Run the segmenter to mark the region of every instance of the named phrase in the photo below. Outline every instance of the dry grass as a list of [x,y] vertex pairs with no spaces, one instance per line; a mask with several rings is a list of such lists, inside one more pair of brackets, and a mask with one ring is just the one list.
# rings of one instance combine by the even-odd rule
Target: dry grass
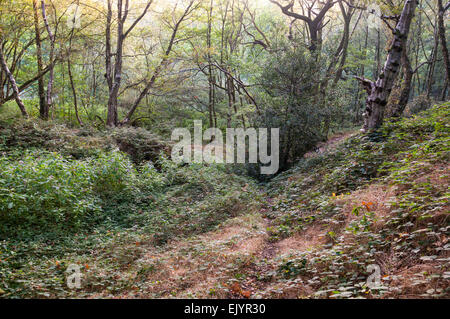
[[373,184],[363,189],[355,191],[350,195],[346,196],[342,199],[337,199],[337,204],[343,206],[342,214],[344,214],[346,220],[344,229],[352,222],[358,219],[362,218],[357,216],[352,213],[355,207],[362,207],[367,209],[367,206],[374,213],[377,221],[375,225],[375,230],[381,229],[384,225],[384,221],[391,213],[391,202],[395,201],[397,193],[396,187],[377,184]]
[[154,270],[143,278],[144,286],[137,289],[132,289],[120,296],[124,298],[152,298],[156,297],[167,298],[223,298],[230,297],[230,289],[224,285],[232,279],[233,272],[226,268],[231,264],[237,264],[246,267],[250,265],[253,258],[261,252],[266,241],[265,222],[259,215],[248,215],[228,221],[217,230],[188,240],[172,241],[162,250],[149,247],[149,251],[135,264],[135,271],[136,277],[139,270],[151,266]]
[[351,132],[339,133],[337,134],[328,139],[328,141],[320,144],[317,146],[317,150],[312,152],[307,153],[304,157],[307,158],[311,158],[315,157],[319,154],[321,154],[325,153],[334,149],[340,144],[347,139],[355,135],[357,133],[353,131],[349,131]]
[[450,280],[435,279],[430,281],[424,279],[428,278],[432,278],[433,276],[442,275],[444,271],[439,263],[431,263],[429,264],[418,264],[408,267],[402,268],[384,277],[384,280],[388,281],[390,285],[397,288],[397,292],[392,291],[385,295],[384,298],[397,298],[406,299],[426,297],[429,298],[429,296],[423,296],[423,293],[427,291],[433,291],[438,294],[448,288],[450,284]]
[[294,235],[293,237],[288,238],[281,241],[276,244],[279,254],[284,255],[301,251],[304,252],[316,249],[320,249],[320,247],[326,243],[326,239],[324,235],[326,231],[323,225],[314,225],[307,230],[303,233]]
[[[119,298],[246,298],[255,296],[265,298],[307,298],[315,293],[314,288],[308,284],[305,278],[298,278],[294,281],[286,282],[272,279],[261,280],[261,274],[277,272],[280,260],[287,256],[294,256],[304,252],[320,251],[331,239],[325,234],[332,230],[338,234],[342,234],[352,222],[360,218],[352,213],[355,207],[363,207],[369,203],[376,220],[374,231],[378,231],[386,227],[385,223],[392,214],[391,204],[403,191],[397,187],[380,184],[373,184],[345,196],[336,198],[336,205],[343,207],[337,218],[342,223],[328,224],[318,220],[304,231],[276,243],[270,243],[267,232],[268,220],[264,219],[259,212],[246,215],[226,221],[214,231],[185,240],[171,241],[163,250],[149,246],[146,254],[132,266],[136,283],[141,282],[140,287],[135,287],[122,294]],[[449,280],[421,280],[425,277],[443,274],[446,270],[442,263],[423,262],[414,255],[399,259],[393,251],[389,251],[378,256],[377,264],[382,267],[383,280],[391,286],[399,289],[388,292],[383,298],[421,298],[424,291],[443,292],[449,285]],[[448,185],[448,164],[429,171],[416,179],[416,183],[427,182],[444,187]],[[138,276],[139,270],[153,267],[143,278]],[[350,244],[355,239],[347,231],[345,241]],[[443,246],[448,242],[448,238],[440,238],[439,244]],[[446,216],[448,211],[435,212],[436,216]],[[239,274],[244,274],[243,278],[236,279]],[[449,258],[448,254],[439,258]]]

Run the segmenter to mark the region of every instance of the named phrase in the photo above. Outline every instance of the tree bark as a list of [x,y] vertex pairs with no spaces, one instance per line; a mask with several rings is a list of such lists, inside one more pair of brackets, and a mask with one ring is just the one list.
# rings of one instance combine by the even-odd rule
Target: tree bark
[[434,26],[434,44],[432,52],[430,59],[431,59],[427,74],[426,85],[427,85],[426,90],[426,95],[428,99],[430,97],[433,85],[433,81],[435,68],[437,59],[437,55],[439,46],[439,41],[438,28],[437,23],[438,25],[438,19],[436,16],[436,22]]
[[446,33],[444,21],[444,17],[446,9],[448,9],[449,5],[448,3],[445,8],[442,1],[443,0],[438,0],[438,24],[439,36],[441,44],[443,58],[444,60],[446,79],[441,97],[442,100],[445,100],[446,93],[450,82],[450,69],[449,52],[447,46],[446,37]]
[[[24,104],[20,97],[20,93],[17,85],[13,75],[10,71],[8,67],[5,59],[3,53],[2,45],[0,45],[0,64],[3,71],[6,75],[10,83],[14,93],[14,97],[18,105],[21,112],[24,117],[28,117],[28,113],[27,112]],[[3,43],[2,39],[0,37],[0,43]]]
[[[40,34],[39,21],[38,9],[37,0],[33,0],[34,18],[35,35],[36,47],[36,55],[37,61],[38,73],[42,73],[43,69],[42,50],[41,38]],[[44,79],[43,77],[40,77],[38,81],[38,90],[40,109],[40,117],[44,120],[48,120],[49,116],[49,112],[45,94]]]
[[394,39],[390,49],[384,66],[376,82],[360,79],[369,93],[366,103],[366,111],[364,115],[365,122],[363,128],[363,132],[372,131],[378,129],[383,123],[386,106],[400,69],[403,52],[406,48],[406,45],[412,21],[417,5],[417,0],[406,0],[403,10],[398,23],[394,31]]
[[112,65],[111,38],[112,10],[112,0],[108,0],[107,4],[108,8],[107,15],[106,38],[106,76],[109,90],[108,107],[107,120],[106,122],[109,127],[114,127],[119,124],[118,115],[118,97],[122,79],[123,57],[124,42],[131,32],[147,13],[154,0],[149,0],[140,16],[133,22],[129,28],[125,31],[124,26],[129,14],[129,0],[125,0],[125,4],[122,0],[117,0],[117,36],[114,69]]
[[[41,6],[42,14],[46,29],[49,36],[50,42],[50,61],[53,61],[55,53],[55,40],[56,40],[55,36],[52,31],[49,24],[46,12],[46,5],[44,0],[41,0]],[[48,109],[49,111],[52,107],[53,103],[53,95],[54,73],[54,67],[53,63],[50,67],[49,74],[49,78],[47,88],[47,101],[46,101]]]
[[401,117],[408,103],[411,91],[411,86],[414,73],[415,73],[411,67],[411,63],[406,50],[404,50],[403,53],[402,62],[404,70],[404,77],[398,102],[394,107],[392,114],[392,117]]

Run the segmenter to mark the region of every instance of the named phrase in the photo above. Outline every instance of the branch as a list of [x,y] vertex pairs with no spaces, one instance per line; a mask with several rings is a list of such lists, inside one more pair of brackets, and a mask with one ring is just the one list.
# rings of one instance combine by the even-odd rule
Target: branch
[[415,70],[413,70],[413,74],[417,73],[421,67],[428,64],[428,65],[432,63],[428,61],[427,61],[425,62],[424,62],[417,66]]
[[294,5],[294,1],[292,1],[289,5],[285,6],[284,6],[276,1],[274,0],[270,0],[270,2],[271,2],[279,7],[285,15],[301,20],[302,20],[308,23],[312,23],[312,19],[309,18],[303,15],[301,15],[291,11],[289,11]]
[[153,72],[152,78],[149,81],[144,89],[136,100],[128,113],[125,118],[120,124],[122,126],[128,124],[143,98],[144,98],[153,87],[160,74],[169,61],[169,56],[172,51],[173,47],[175,43],[178,32],[181,25],[187,18],[198,6],[194,6],[195,0],[191,0],[188,5],[183,14],[180,18],[175,25],[167,48],[164,55],[161,60],[159,64]]
[[450,7],[450,0],[444,7],[444,14]]
[[41,5],[42,15],[46,29],[49,35],[50,40],[53,44],[55,42],[55,38],[54,35],[51,30],[48,20],[46,12],[46,5],[44,0],[41,0]]
[[343,2],[347,4],[350,8],[362,10],[367,10],[367,7],[365,7],[357,6],[349,2],[350,1],[343,0]]
[[150,0],[147,4],[143,12],[134,22],[124,34],[123,37],[126,38],[129,34],[136,26],[142,19],[147,13],[149,9],[153,2],[153,0]]
[[373,87],[374,89],[375,84],[374,82],[370,80],[363,77],[355,76],[354,78],[360,82],[368,94],[371,94]]
[[[55,62],[51,64],[46,68],[42,71],[42,72],[31,79],[27,81],[19,87],[18,86],[19,92],[22,92],[32,85],[35,82],[48,73],[54,65],[56,61],[53,61]],[[14,94],[12,94],[10,95],[4,99],[4,102],[10,101],[10,100],[14,99]]]
[[259,107],[256,101],[247,90],[247,85],[246,85],[240,80],[235,77],[229,72],[223,68],[219,65],[215,63],[213,63],[212,66],[214,66],[221,71],[232,78],[235,82],[239,84],[244,91],[247,96],[252,102],[255,106],[259,114]]

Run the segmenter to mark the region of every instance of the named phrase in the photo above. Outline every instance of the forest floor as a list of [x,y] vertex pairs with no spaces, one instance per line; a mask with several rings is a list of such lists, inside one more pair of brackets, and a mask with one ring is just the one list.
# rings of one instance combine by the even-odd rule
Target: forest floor
[[[269,280],[264,280],[264,275],[268,279],[273,275],[277,274],[279,261],[287,254],[297,251],[307,251],[313,249],[319,249],[324,243],[324,230],[320,227],[316,227],[302,235],[298,235],[275,242],[271,241],[268,231],[272,224],[271,219],[265,216],[265,208],[259,211],[247,212],[238,212],[242,216],[229,220],[218,226],[216,230],[187,240],[173,240],[162,250],[150,246],[145,249],[149,251],[137,261],[135,266],[128,269],[127,273],[140,270],[143,265],[154,265],[156,260],[158,266],[148,277],[145,285],[117,296],[115,298],[174,298],[268,298],[273,297],[273,292],[282,292],[276,296],[282,298],[297,298],[312,294],[315,290],[303,285],[296,285],[286,288],[283,284]],[[332,152],[339,144],[357,133],[347,132],[333,135],[328,142],[320,144],[316,150],[307,154],[305,158],[314,158],[326,152]],[[100,294],[93,297],[108,297],[108,294]],[[276,201],[266,197],[267,204]]]
[[[380,132],[370,135],[353,132],[338,134],[300,161],[296,166],[265,184],[259,184],[247,177],[237,175],[225,167],[197,166],[177,167],[165,160],[158,161],[158,170],[144,166],[132,171],[134,164],[118,153],[97,153],[98,149],[107,149],[111,138],[84,131],[75,131],[59,126],[50,128],[27,124],[19,130],[0,123],[0,148],[3,140],[3,169],[0,173],[0,185],[17,185],[0,190],[0,208],[12,212],[2,215],[0,246],[0,298],[30,297],[37,298],[450,298],[450,247],[449,198],[450,104],[446,103],[414,117],[386,124]],[[99,203],[97,220],[91,226],[92,212],[80,220],[82,228],[59,229],[53,218],[40,226],[33,216],[30,228],[25,228],[28,221],[13,212],[22,212],[24,207],[34,214],[40,214],[44,207],[62,206],[57,213],[86,204],[90,195],[95,199],[88,207],[88,212]],[[165,148],[146,131],[119,131],[119,147],[137,161],[155,156],[152,150]],[[81,267],[83,277],[81,289],[68,289],[66,268],[73,263]],[[93,182],[82,187],[86,197],[72,206],[68,206],[78,193],[86,178]],[[19,235],[5,225],[16,224],[15,215],[20,217],[23,227]],[[78,171],[68,180],[66,171]],[[34,185],[40,197],[36,203]],[[30,193],[31,202],[21,192]],[[20,190],[24,180],[29,187]]]
[[[403,190],[389,179],[373,181],[345,194],[329,194],[328,204],[333,205],[332,212],[323,217],[316,211],[306,227],[293,228],[292,212],[297,219],[300,214],[297,196],[286,204],[287,189],[273,196],[270,190],[263,190],[263,204],[257,211],[239,212],[240,216],[226,221],[215,230],[189,239],[171,241],[162,251],[148,246],[148,251],[129,271],[139,271],[143,265],[154,265],[144,284],[133,290],[129,290],[114,297],[121,298],[351,298],[448,298],[450,294],[449,250],[448,191],[450,165],[445,161],[437,165],[422,167],[415,178],[417,183],[429,183],[435,187],[432,192],[436,197],[431,216],[425,216],[429,223],[421,223],[419,218],[414,223],[409,216],[405,228],[401,225],[393,229],[390,223],[399,217],[394,202],[404,196]],[[304,156],[309,160],[334,154],[337,148],[360,133],[348,132],[334,136],[315,151]],[[303,170],[282,176],[280,183],[291,186],[310,177]],[[379,269],[379,279],[372,287],[368,283],[368,278],[375,269]],[[366,247],[368,239],[379,242],[384,249],[377,251],[376,245]],[[99,294],[94,297],[112,297],[108,294]],[[423,157],[420,165],[427,165]],[[426,256],[413,256],[422,252]]]

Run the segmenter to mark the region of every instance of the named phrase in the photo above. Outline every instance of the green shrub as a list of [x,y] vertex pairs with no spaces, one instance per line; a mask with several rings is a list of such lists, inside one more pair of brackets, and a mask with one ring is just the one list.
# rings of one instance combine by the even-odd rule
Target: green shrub
[[145,226],[141,231],[158,236],[162,234],[167,238],[197,232],[202,232],[216,225],[239,211],[239,206],[248,194],[235,192],[249,182],[245,178],[227,174],[222,166],[213,166],[191,165],[180,167],[163,156],[156,162],[160,169],[156,169],[151,161],[137,168],[127,155],[117,151],[100,153],[95,157],[79,160],[56,153],[28,151],[23,155],[0,156],[0,239],[13,238],[30,238],[38,235],[45,238],[82,231],[89,232],[95,227],[108,228],[112,227],[129,228],[137,226]]
[[11,161],[7,158],[0,158],[0,164],[2,168],[0,175],[0,219],[1,223],[0,230],[3,235],[11,232],[20,233],[25,229],[30,229],[38,227],[53,228],[80,227],[85,215],[94,214],[100,210],[96,199],[92,194],[92,181],[89,175],[86,163],[78,162],[71,163],[66,160],[56,153],[43,155],[29,153],[20,161]]
[[112,136],[121,151],[130,155],[131,159],[137,164],[147,161],[157,162],[161,153],[164,152],[168,153],[168,146],[157,136],[144,129],[138,128],[117,128],[112,132]]
[[58,124],[37,120],[30,121],[22,119],[11,123],[0,117],[0,151],[4,151],[8,153],[30,149],[38,149],[61,153],[62,155],[79,159],[85,159],[91,157],[96,157],[102,152],[108,152],[114,149],[118,149],[122,152],[128,154],[135,164],[141,164],[146,161],[152,161],[156,163],[161,153],[169,153],[169,145],[160,139],[160,137],[149,132],[143,129],[135,128],[117,128],[113,130],[97,130],[90,127],[85,127],[76,129],[72,129],[66,124]]
[[123,198],[133,193],[133,185],[136,179],[136,171],[126,156],[116,152],[101,154],[98,158],[85,160],[77,160],[71,161],[56,153],[48,153],[28,152],[20,160],[1,157],[0,162],[1,169],[0,174],[0,237],[10,234],[17,235],[26,235],[31,232],[77,230],[94,224],[104,217],[102,213],[102,205],[113,198]]

